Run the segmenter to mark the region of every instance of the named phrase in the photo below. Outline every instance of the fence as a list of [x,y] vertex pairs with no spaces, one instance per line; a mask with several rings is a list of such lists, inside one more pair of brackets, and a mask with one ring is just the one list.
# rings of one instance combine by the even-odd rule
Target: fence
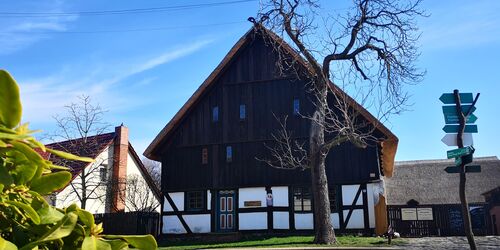
[[[460,204],[441,204],[439,205],[420,205],[416,206],[402,205],[392,205],[388,206],[388,213],[389,223],[395,231],[406,237],[442,236],[464,236],[462,213]],[[484,204],[469,204],[473,231],[475,235],[485,235],[489,233],[486,223],[486,216]],[[424,217],[419,219],[419,216]]]
[[159,233],[159,213],[153,212],[120,212],[117,213],[94,214],[96,223],[103,223],[104,231],[105,234],[138,235],[150,234],[156,237]]

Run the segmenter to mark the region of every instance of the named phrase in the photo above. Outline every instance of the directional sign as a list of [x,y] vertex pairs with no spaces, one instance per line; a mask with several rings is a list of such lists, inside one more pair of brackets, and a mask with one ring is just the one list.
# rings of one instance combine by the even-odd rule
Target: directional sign
[[[458,133],[459,127],[459,125],[446,125],[443,127],[443,131],[447,133]],[[466,125],[464,131],[464,133],[477,133],[478,131],[477,125]]]
[[474,148],[471,146],[467,146],[467,147],[455,149],[447,151],[447,158],[449,159],[458,157],[466,155],[468,155],[474,152]]
[[[465,166],[465,172],[468,173],[476,173],[481,172],[481,169],[480,165],[468,165],[470,166]],[[450,167],[446,167],[445,170],[448,173],[460,173],[460,167],[456,166],[448,166]]]
[[[458,146],[457,141],[457,134],[445,134],[445,135],[441,140],[442,142],[448,146]],[[473,145],[473,138],[471,133],[464,133],[462,139],[463,137],[463,142],[464,146],[468,146]]]
[[[455,102],[455,97],[453,93],[443,93],[439,99],[445,104],[454,104]],[[472,93],[461,93],[459,94],[461,101],[461,103],[472,103],[473,101],[473,97]]]
[[[450,115],[457,115],[456,108],[456,106],[442,106],[442,110],[445,115],[449,114]],[[462,112],[465,114],[468,112],[471,107],[471,105],[461,105]],[[475,111],[476,109],[475,105],[472,109],[471,113]]]
[[[445,122],[445,124],[459,124],[459,117],[455,114],[444,114]],[[472,124],[476,122],[478,118],[474,114],[470,114],[466,121],[467,124]]]

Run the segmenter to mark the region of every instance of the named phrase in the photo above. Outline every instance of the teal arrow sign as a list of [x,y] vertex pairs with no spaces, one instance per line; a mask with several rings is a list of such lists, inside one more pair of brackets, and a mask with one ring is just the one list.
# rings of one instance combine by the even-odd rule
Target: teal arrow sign
[[[469,165],[471,166],[466,166],[465,172],[468,173],[476,173],[481,172],[481,166],[479,165]],[[448,166],[450,167],[446,167],[445,170],[448,173],[459,173],[460,171],[460,167],[456,166]]]
[[474,148],[471,146],[466,146],[468,147],[459,148],[447,151],[447,158],[449,159],[459,157],[466,155],[468,155],[474,152]]
[[[458,133],[459,127],[459,125],[446,125],[443,127],[443,131],[447,133]],[[477,133],[478,131],[477,125],[466,125],[464,131],[464,133]]]
[[[457,115],[453,114],[446,114],[448,113],[444,114],[445,122],[445,124],[459,124],[459,118]],[[472,124],[476,122],[478,118],[478,117],[473,114],[471,114],[466,121],[467,124]]]
[[[453,93],[445,93],[441,95],[439,99],[440,100],[445,104],[454,104],[455,102],[455,97]],[[472,93],[461,93],[459,94],[461,101],[461,103],[472,103],[473,101],[473,97]]]
[[[443,113],[446,115],[448,114],[451,115],[455,115],[456,117],[457,113],[456,110],[456,106],[442,106]],[[462,105],[461,108],[463,113],[466,114],[466,111],[467,113],[471,106],[472,105]],[[472,109],[471,115],[476,109],[475,105]]]

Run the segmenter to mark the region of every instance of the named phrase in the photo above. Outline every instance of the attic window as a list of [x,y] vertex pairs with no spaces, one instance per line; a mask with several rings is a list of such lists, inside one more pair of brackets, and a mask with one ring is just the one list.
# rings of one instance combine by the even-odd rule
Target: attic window
[[300,109],[300,103],[299,99],[294,99],[293,102],[293,114],[295,115],[299,115]]
[[239,108],[239,116],[240,120],[244,120],[246,117],[246,105],[242,104],[241,104]]
[[212,113],[212,120],[213,122],[217,122],[219,119],[219,108],[220,107],[216,106],[214,108],[213,106]]
[[227,146],[226,149],[226,162],[232,162],[232,148],[231,146]]
[[102,182],[106,182],[107,180],[107,165],[103,164],[102,164],[99,170],[100,177],[100,181]]
[[203,148],[202,151],[202,164],[204,165],[208,164],[208,150],[207,148]]

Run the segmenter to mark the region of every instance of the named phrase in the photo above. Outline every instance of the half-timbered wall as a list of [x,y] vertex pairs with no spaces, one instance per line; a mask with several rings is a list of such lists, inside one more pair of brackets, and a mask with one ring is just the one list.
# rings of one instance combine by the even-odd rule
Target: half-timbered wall
[[[314,226],[314,216],[312,212],[302,212],[294,210],[293,195],[290,190],[294,187],[278,186],[271,187],[261,187],[241,188],[236,190],[237,195],[235,208],[237,212],[235,222],[236,229],[240,231],[269,230],[312,230]],[[337,201],[338,210],[331,213],[332,224],[336,230],[356,230],[369,231],[375,227],[374,198],[378,193],[374,188],[377,184],[367,183],[369,184],[345,185],[338,186]],[[192,233],[203,233],[216,232],[215,223],[219,223],[216,213],[208,205],[206,209],[194,212],[185,210],[185,192],[169,192],[165,198],[162,216],[162,234],[183,234],[187,232],[183,224],[187,226]],[[207,204],[212,204],[218,201],[211,195],[218,190],[206,190]],[[267,203],[268,193],[272,193],[272,205]],[[171,203],[175,205],[174,209]]]

